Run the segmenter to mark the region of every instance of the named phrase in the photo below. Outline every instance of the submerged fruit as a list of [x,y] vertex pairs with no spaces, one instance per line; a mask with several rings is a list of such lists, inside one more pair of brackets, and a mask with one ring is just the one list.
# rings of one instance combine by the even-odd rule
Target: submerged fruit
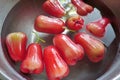
[[47,16],[42,15],[38,16],[35,20],[35,22],[34,26],[35,30],[39,31],[40,32],[49,33],[54,34],[58,34],[63,32],[65,28],[64,29],[65,24],[61,19],[57,18],[52,18]]
[[66,25],[69,29],[74,30],[78,30],[82,29],[83,25],[84,25],[84,21],[83,18],[78,15],[76,16],[72,16],[66,20]]
[[90,23],[86,25],[86,28],[89,32],[98,37],[103,37],[105,34],[105,30],[110,21],[109,20],[108,18],[102,18],[98,20]]
[[82,60],[84,56],[84,51],[82,47],[78,44],[75,44],[67,35],[61,34],[56,35],[53,39],[53,43],[60,52],[63,58],[67,63],[67,64],[71,65],[75,65],[78,60]]
[[27,38],[26,34],[22,32],[14,32],[9,34],[8,34],[6,38],[6,43],[9,54],[12,59],[13,60],[17,62],[18,61],[23,61],[24,57],[25,59],[26,54],[26,50]]
[[105,47],[102,42],[101,42],[92,36],[88,34],[84,33],[77,33],[74,38],[75,42],[83,46],[84,49],[86,54],[87,54],[88,57],[90,61],[95,62],[95,63],[100,61],[103,60],[105,53]]
[[46,47],[44,50],[44,59],[46,71],[47,75],[49,80],[60,80],[65,77],[69,74],[69,69],[66,63],[62,58],[60,55],[59,51],[55,48],[57,47],[51,45],[51,46]]
[[21,64],[20,70],[24,73],[36,74],[40,74],[43,70],[44,66],[43,63],[42,54],[42,50],[41,46],[37,43],[33,43],[29,45],[27,49],[27,56],[26,57]]

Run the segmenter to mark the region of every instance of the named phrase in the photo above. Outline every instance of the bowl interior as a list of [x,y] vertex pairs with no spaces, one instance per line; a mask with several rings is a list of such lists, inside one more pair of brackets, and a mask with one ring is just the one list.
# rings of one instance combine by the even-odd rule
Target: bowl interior
[[[64,80],[94,80],[102,76],[110,67],[116,55],[118,49],[119,41],[119,32],[117,24],[115,15],[107,7],[99,0],[95,0],[93,3],[92,0],[90,1],[92,2],[88,1],[88,4],[90,4],[94,6],[95,7],[94,11],[90,14],[84,17],[85,23],[86,24],[93,21],[98,19],[104,16],[104,17],[108,17],[111,21],[111,23],[107,26],[105,35],[103,38],[99,38],[104,44],[106,47],[106,52],[105,57],[102,62],[96,63],[91,63],[86,57],[81,61],[80,61],[74,66],[70,66],[70,75],[63,79]],[[29,79],[38,80],[46,80],[47,78],[45,72],[45,70],[42,74],[36,75],[28,75],[21,73],[19,69],[20,63],[14,63],[10,58],[6,47],[5,40],[6,35],[12,32],[23,32],[27,34],[28,38],[28,43],[26,44],[29,44],[35,41],[35,35],[31,32],[34,31],[34,21],[36,17],[42,14],[44,15],[48,15],[41,9],[41,6],[44,1],[38,0],[37,1],[33,0],[21,0],[15,5],[9,13],[4,22],[4,25],[3,25],[1,37],[2,41],[2,48],[6,57],[6,58],[10,64],[17,72],[21,74],[21,76],[25,77]],[[46,43],[39,43],[42,45],[42,49],[43,48],[49,45],[52,45],[52,39],[54,36],[53,34],[39,33],[39,34],[42,38],[46,40]],[[66,34],[72,38],[73,34],[74,35],[73,33],[65,32],[63,33]],[[85,29],[84,29],[81,31],[85,31]]]

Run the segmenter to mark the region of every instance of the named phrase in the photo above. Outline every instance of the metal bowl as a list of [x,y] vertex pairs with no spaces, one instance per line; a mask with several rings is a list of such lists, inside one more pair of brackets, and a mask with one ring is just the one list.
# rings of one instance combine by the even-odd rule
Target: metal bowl
[[[84,0],[89,4],[90,4],[95,7],[94,11],[90,14],[88,16],[84,17],[85,21],[85,25],[86,24],[97,19],[102,17],[103,16],[110,18],[112,22],[108,26],[106,30],[107,31],[104,37],[102,38],[100,38],[104,43],[107,49],[105,57],[102,62],[96,63],[92,63],[86,58],[83,60],[78,62],[77,65],[73,66],[70,66],[70,72],[69,76],[66,77],[62,80],[97,80],[114,80],[118,79],[119,80],[120,67],[120,23],[119,19],[120,17],[118,13],[120,12],[116,9],[115,11],[115,6],[120,4],[119,0],[116,1],[119,3],[112,3],[115,1],[99,0]],[[34,42],[35,36],[31,33],[34,29],[34,20],[38,15],[42,14],[47,15],[41,8],[41,6],[44,1],[45,0],[1,0],[0,3],[0,28],[1,36],[0,34],[1,39],[0,44],[0,73],[4,76],[6,80],[47,80],[47,78],[45,72],[45,70],[42,74],[36,75],[28,75],[21,73],[19,69],[20,63],[14,63],[9,56],[8,53],[5,43],[5,39],[6,35],[12,32],[16,32],[19,31],[24,32],[27,34],[28,38],[28,44],[32,42]],[[41,44],[43,48],[47,46],[52,44],[52,39],[54,35],[50,34],[43,33],[39,33],[41,37],[45,39],[46,40],[46,44],[40,43]],[[72,34],[70,33],[64,33],[67,34],[70,36],[72,36]]]

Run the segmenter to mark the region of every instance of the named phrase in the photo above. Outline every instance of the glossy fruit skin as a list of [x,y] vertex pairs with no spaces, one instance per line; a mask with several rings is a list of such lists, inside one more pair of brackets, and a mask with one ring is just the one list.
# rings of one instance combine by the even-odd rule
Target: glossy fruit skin
[[72,16],[66,20],[66,25],[69,29],[78,31],[78,30],[82,29],[82,28],[84,24],[84,19],[78,15],[74,16]]
[[103,37],[105,35],[105,31],[107,30],[105,30],[107,26],[110,22],[110,20],[109,19],[104,17],[105,18],[102,18],[96,21],[90,23],[86,25],[86,28],[89,32],[98,37]]
[[49,46],[44,49],[44,59],[46,71],[48,78],[48,80],[60,80],[65,77],[69,74],[69,69],[67,64],[62,58],[60,55],[60,54],[56,47],[52,45]]
[[27,37],[25,33],[21,32],[12,32],[14,33],[9,33],[6,37],[6,44],[8,51],[9,54],[12,60],[14,60],[16,62],[21,61],[25,58],[26,52],[26,51]]
[[21,64],[20,68],[21,72],[26,73],[35,74],[39,74],[43,71],[44,67],[42,54],[42,50],[41,46],[37,43],[32,43],[28,46],[27,51],[27,56],[26,57]]
[[92,62],[96,63],[101,61],[102,60],[103,60],[105,53],[105,47],[102,42],[101,42],[92,36],[86,33],[84,33],[80,32],[82,33],[77,33],[74,37],[75,42],[83,46],[84,49],[86,54],[91,62]]
[[61,19],[57,18],[52,18],[47,16],[41,15],[36,18],[34,26],[35,30],[39,31],[40,32],[49,33],[54,34],[58,34],[63,32],[65,28],[64,27],[65,24]]
[[56,17],[60,18],[65,15],[65,11],[64,7],[60,4],[59,0],[47,0],[43,3],[42,7],[44,11],[53,16]]
[[76,64],[78,60],[82,60],[84,56],[84,52],[83,48],[79,45],[74,43],[67,35],[63,34],[60,34],[56,35],[53,39],[53,43],[58,49],[61,53],[61,55],[68,65],[75,65]]
[[77,8],[77,13],[82,16],[86,16],[87,14],[92,12],[94,9],[91,5],[87,4],[81,0],[71,0],[72,4]]

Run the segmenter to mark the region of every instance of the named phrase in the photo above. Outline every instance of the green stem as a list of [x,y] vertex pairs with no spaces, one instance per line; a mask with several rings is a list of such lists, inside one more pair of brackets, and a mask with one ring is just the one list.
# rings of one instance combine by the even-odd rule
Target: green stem
[[40,37],[39,36],[36,32],[32,31],[36,36],[37,37],[36,42],[37,43],[42,42],[44,43],[47,42]]

